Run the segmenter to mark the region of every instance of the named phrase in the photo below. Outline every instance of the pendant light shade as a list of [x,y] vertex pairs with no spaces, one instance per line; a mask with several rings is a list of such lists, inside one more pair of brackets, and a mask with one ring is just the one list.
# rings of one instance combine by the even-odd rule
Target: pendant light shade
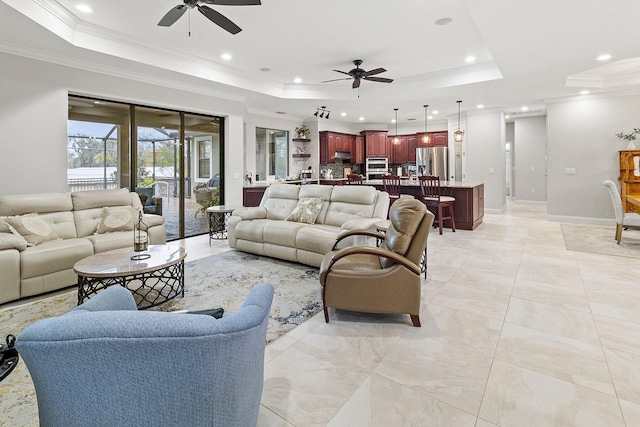
[[425,128],[424,132],[423,141],[421,141],[425,144],[429,144],[430,140],[430,138],[427,132],[427,126],[428,114],[427,109],[428,111],[428,105],[423,105],[423,106],[425,110],[425,119],[424,124],[425,122]]
[[398,136],[398,124],[397,120],[398,108],[396,108],[394,109],[395,113],[395,126],[396,128],[395,133],[395,137],[393,141],[394,144],[397,145],[400,143],[400,140]]
[[458,100],[460,101],[457,101],[458,105],[458,127],[456,131],[454,133],[454,141],[457,142],[462,142],[463,140],[464,135],[464,131],[461,130],[460,125],[460,105],[462,101]]

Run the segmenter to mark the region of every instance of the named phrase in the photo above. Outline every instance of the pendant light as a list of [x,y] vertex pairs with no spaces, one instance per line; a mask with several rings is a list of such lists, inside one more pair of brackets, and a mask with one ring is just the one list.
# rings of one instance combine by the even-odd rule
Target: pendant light
[[460,105],[462,101],[460,99],[458,102],[457,100],[458,106],[458,127],[456,131],[454,133],[454,141],[457,142],[461,142],[463,141],[464,131],[461,130],[460,125]]
[[427,127],[428,113],[427,114],[428,105],[423,105],[423,106],[425,110],[425,119],[424,124],[425,122],[425,128],[424,132],[423,141],[421,141],[425,144],[429,144],[430,140],[430,138],[427,131]]
[[398,137],[398,122],[397,120],[398,108],[394,108],[395,114],[395,126],[396,128],[395,133],[395,137],[393,141],[394,144],[397,145],[400,143],[400,139]]

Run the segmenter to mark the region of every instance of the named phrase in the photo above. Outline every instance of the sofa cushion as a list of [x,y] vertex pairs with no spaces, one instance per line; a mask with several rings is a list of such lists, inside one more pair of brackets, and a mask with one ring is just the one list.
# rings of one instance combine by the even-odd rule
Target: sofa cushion
[[267,218],[269,219],[282,220],[290,214],[297,204],[300,187],[299,185],[285,184],[273,184],[266,190],[260,205],[267,209]]
[[263,231],[264,227],[271,222],[271,220],[263,219],[255,219],[248,221],[242,221],[237,224],[234,230],[235,235],[236,239],[241,240],[245,240],[260,243],[264,243]]
[[68,193],[33,193],[35,194],[13,195],[0,196],[0,216],[8,216],[19,215],[36,212],[40,213],[66,211],[71,211],[73,208],[72,199]]
[[133,252],[133,240],[134,236],[133,231],[119,231],[117,232],[112,232],[101,234],[94,234],[85,238],[90,241],[93,246],[94,253],[101,253],[110,250],[130,247]]
[[301,198],[294,209],[285,219],[285,221],[292,221],[310,224],[314,224],[323,206],[323,198],[313,197]]
[[341,232],[340,228],[326,225],[315,224],[312,226],[305,226],[298,231],[295,241],[295,247],[298,249],[323,254],[331,251],[336,241],[337,236]]
[[[119,206],[132,206],[132,199],[129,190],[125,188],[120,188],[122,189],[104,190],[81,191],[71,193],[71,196],[73,204],[73,210],[82,210],[94,208],[101,208],[106,206],[110,207]],[[139,202],[139,198],[136,194],[136,198]]]
[[306,225],[297,222],[283,221],[270,221],[263,226],[263,239],[264,243],[268,243],[283,246],[295,248],[296,236],[299,230]]
[[321,210],[315,222],[316,223],[324,224],[326,215],[331,197],[333,186],[329,185],[319,185],[311,184],[301,186],[299,194],[299,198],[318,197],[323,199],[323,205]]
[[13,233],[22,236],[27,242],[29,246],[35,246],[51,240],[55,240],[59,238],[55,232],[51,228],[43,219],[39,217],[37,213],[33,213],[29,214],[9,217],[5,217],[4,219],[11,229]]
[[28,248],[21,253],[21,277],[22,279],[40,276],[68,269],[72,269],[75,263],[80,260],[93,254],[93,249],[91,243],[86,239],[66,239],[60,240],[49,241],[37,246]]
[[132,207],[104,207],[102,211],[102,217],[97,229],[97,233],[100,234],[119,231],[132,231],[139,214],[139,210]]

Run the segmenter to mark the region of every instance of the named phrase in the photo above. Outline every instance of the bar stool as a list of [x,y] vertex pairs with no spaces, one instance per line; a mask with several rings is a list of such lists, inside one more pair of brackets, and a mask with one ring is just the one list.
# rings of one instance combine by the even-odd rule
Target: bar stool
[[384,191],[388,193],[390,198],[390,206],[397,200],[399,199],[401,190],[400,187],[400,177],[396,175],[387,174],[389,175],[383,175],[382,179],[383,181]]
[[[427,207],[433,207],[437,209],[437,214],[433,224],[439,226],[439,234],[443,235],[443,223],[446,219],[451,221],[451,228],[454,233],[455,231],[455,223],[453,206],[455,202],[455,198],[450,196],[442,196],[441,193],[440,179],[436,176],[420,176],[419,179],[422,196],[423,201]],[[445,208],[447,209],[448,215],[444,215]]]
[[363,176],[359,174],[348,174],[347,177],[347,184],[354,185],[362,185],[364,184],[363,180]]

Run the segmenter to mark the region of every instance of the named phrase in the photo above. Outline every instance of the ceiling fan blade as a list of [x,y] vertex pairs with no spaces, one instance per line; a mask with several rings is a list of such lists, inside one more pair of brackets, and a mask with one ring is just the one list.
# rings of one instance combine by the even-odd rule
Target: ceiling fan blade
[[198,5],[197,7],[200,12],[210,20],[225,30],[232,34],[236,34],[243,30],[230,20],[218,12],[206,6],[202,6]]
[[389,83],[393,82],[393,79],[378,77],[364,77],[365,80],[378,82],[385,83]]
[[387,70],[383,68],[376,68],[378,69],[371,70],[363,73],[362,76],[365,77],[381,73],[386,72]]
[[352,75],[348,72],[346,72],[339,70],[332,70],[332,71],[344,74],[351,76]]
[[352,86],[353,89],[359,88],[361,80],[360,78],[356,78],[353,83]]
[[347,77],[349,78],[332,79],[332,80],[323,81],[320,83],[332,82],[336,81],[351,80],[351,77]]
[[157,25],[159,26],[168,27],[175,23],[187,10],[187,6],[183,4],[184,5],[179,5],[170,10],[160,21]]
[[239,6],[250,5],[261,5],[261,0],[199,0],[203,3],[215,5]]

